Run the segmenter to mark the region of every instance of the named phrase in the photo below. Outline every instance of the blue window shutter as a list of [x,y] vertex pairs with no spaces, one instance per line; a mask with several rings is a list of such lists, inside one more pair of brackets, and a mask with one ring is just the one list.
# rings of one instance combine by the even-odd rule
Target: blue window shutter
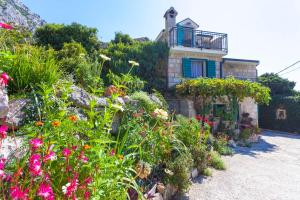
[[208,60],[206,63],[206,65],[207,77],[211,78],[215,78],[216,76],[216,62],[214,61]]
[[183,77],[190,78],[192,76],[191,69],[191,60],[188,58],[183,58],[182,61],[182,67]]
[[183,45],[184,35],[184,27],[183,26],[177,25],[177,45]]

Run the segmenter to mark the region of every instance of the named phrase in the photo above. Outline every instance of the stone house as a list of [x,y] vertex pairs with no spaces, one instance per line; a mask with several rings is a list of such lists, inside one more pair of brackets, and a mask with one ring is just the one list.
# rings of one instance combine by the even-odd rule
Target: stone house
[[[177,11],[172,7],[164,13],[165,23],[165,27],[159,34],[156,39],[156,41],[162,41],[167,43],[170,48],[170,51],[165,71],[165,77],[168,89],[174,88],[176,84],[180,83],[184,79],[188,79],[201,77],[218,78],[224,78],[232,76],[238,79],[256,81],[257,77],[257,71],[256,67],[259,65],[259,61],[255,60],[250,60],[230,58],[224,58],[228,52],[228,35],[224,33],[213,32],[201,30],[196,22],[189,18],[187,18],[179,22],[176,22]],[[177,97],[169,98],[169,103],[177,112],[190,117],[195,115],[197,109],[192,101],[185,99],[181,99]],[[245,112],[250,114],[250,117],[254,118],[253,122],[257,124],[258,118],[258,113],[257,106],[252,99],[246,98],[239,106],[239,115]],[[213,106],[218,107],[219,105]]]

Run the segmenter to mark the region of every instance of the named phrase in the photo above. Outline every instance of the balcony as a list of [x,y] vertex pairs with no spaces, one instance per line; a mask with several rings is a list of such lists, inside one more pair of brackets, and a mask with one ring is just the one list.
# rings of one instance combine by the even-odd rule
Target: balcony
[[183,46],[181,47],[197,48],[203,50],[213,50],[218,51],[222,53],[227,54],[228,50],[228,45],[227,34],[214,32],[205,31],[199,30],[195,30],[188,27],[178,26],[171,29],[169,35],[169,41],[170,47]]

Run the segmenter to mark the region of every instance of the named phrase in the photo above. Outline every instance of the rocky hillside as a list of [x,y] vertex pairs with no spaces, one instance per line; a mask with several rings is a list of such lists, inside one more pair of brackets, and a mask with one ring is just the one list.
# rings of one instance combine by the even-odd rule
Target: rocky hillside
[[0,0],[0,22],[11,23],[26,27],[31,30],[35,30],[36,28],[37,27],[42,25],[46,22],[40,18],[40,16],[36,14],[31,12],[28,7],[25,6],[21,1],[22,0]]

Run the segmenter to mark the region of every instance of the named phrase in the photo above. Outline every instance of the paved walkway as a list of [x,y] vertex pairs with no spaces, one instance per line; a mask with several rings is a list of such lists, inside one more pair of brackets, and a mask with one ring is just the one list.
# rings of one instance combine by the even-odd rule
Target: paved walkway
[[281,134],[269,131],[265,131],[259,143],[252,146],[252,148],[245,148],[237,147],[235,156],[223,157],[227,166],[227,171],[213,171],[213,177],[207,178],[199,178],[195,180],[189,192],[188,196],[182,199],[197,200],[300,200],[300,135]]

